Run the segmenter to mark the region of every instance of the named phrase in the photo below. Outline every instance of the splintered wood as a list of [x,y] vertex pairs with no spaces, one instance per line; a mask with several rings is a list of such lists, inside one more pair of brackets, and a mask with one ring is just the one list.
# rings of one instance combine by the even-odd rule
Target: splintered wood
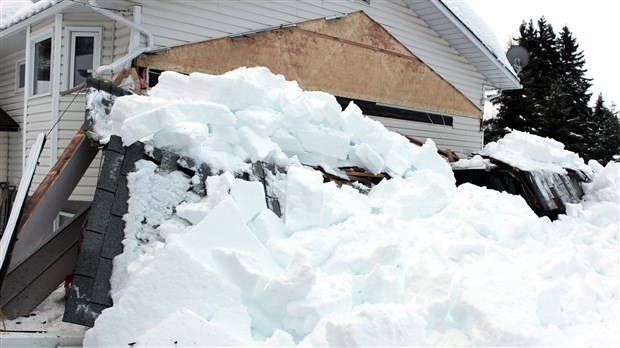
[[338,169],[342,170],[348,177],[348,180],[345,180],[344,178],[331,174],[325,172],[321,166],[315,166],[314,169],[319,171],[323,174],[324,182],[335,182],[339,186],[349,184],[349,185],[354,182],[358,182],[363,184],[369,187],[371,187],[377,184],[382,180],[391,178],[388,174],[384,173],[375,174],[367,172],[363,169],[358,167],[342,167]]

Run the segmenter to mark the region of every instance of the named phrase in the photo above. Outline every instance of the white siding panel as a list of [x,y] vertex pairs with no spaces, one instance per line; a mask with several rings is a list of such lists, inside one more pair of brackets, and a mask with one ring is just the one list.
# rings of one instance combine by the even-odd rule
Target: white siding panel
[[22,169],[23,109],[23,91],[16,91],[15,87],[16,65],[16,61],[24,59],[25,51],[23,50],[4,57],[0,58],[0,105],[6,113],[14,119],[20,126],[20,132],[2,132],[0,140],[1,144],[0,149],[0,181],[5,181],[12,185],[18,186],[21,177]]
[[8,167],[9,147],[8,149],[9,143],[9,136],[8,132],[0,132],[0,182],[7,182],[8,174]]
[[483,132],[480,131],[479,120],[463,117],[453,116],[453,126],[447,126],[436,124],[417,122],[374,116],[370,117],[384,124],[389,130],[414,137],[423,142],[428,138],[431,138],[439,149],[451,148],[460,158],[465,158],[473,152],[479,151],[483,145]]
[[414,54],[460,91],[475,105],[482,109],[481,105],[483,85],[490,83],[473,66],[442,38],[401,1],[371,1],[370,5],[350,0],[309,1],[196,1],[176,3],[157,1],[138,0],[143,8],[142,24],[154,33],[156,47],[169,47],[187,43],[207,40],[242,32],[324,17],[330,15],[353,12],[362,10],[385,28]]

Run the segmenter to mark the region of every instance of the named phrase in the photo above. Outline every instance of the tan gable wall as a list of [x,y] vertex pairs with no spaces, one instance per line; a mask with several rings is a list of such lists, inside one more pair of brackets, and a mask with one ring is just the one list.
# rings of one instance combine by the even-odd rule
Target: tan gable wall
[[239,38],[224,38],[180,46],[152,55],[145,55],[138,58],[136,65],[161,70],[170,70],[188,73],[196,71],[215,74],[220,74],[242,66],[265,66],[275,73],[284,75],[288,80],[296,80],[303,89],[325,91],[335,95],[378,102],[433,112],[477,118],[481,118],[481,111],[455,88],[423,63],[383,29],[362,12],[356,12],[341,19],[329,21],[323,19],[300,23],[296,28],[278,29],[256,33]]

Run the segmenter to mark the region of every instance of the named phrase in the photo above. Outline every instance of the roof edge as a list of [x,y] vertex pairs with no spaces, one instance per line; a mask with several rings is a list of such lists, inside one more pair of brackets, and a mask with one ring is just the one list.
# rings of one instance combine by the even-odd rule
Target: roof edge
[[32,15],[9,26],[5,28],[0,31],[0,39],[11,36],[26,29],[29,26],[48,17],[56,14],[61,12],[67,8],[71,7],[76,5],[71,1],[62,1],[57,3],[43,9],[39,12]]
[[[444,3],[445,0],[431,0],[431,3],[435,5],[465,36],[479,49],[480,49],[484,54],[510,81],[514,83],[515,87],[513,89],[523,88],[517,76],[504,65],[499,59],[484,43],[479,37],[448,8]],[[512,89],[510,88],[501,88],[504,89]]]

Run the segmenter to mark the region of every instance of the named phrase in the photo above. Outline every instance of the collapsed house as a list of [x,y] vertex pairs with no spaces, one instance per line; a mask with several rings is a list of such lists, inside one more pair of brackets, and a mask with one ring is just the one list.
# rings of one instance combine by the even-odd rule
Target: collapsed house
[[[336,100],[326,95],[311,91],[306,95],[309,100],[297,99],[299,103],[320,111],[309,117],[303,109],[288,109],[291,119],[288,124],[293,130],[289,138],[283,133],[271,138],[279,147],[274,147],[260,141],[260,137],[250,139],[252,132],[264,132],[273,136],[275,129],[264,123],[242,111],[265,112],[250,106],[252,102],[273,102],[286,106],[295,105],[266,94],[259,98],[243,93],[245,100],[231,96],[229,92],[253,87],[242,80],[235,79],[242,73],[233,72],[222,77],[203,76],[199,74],[187,76],[168,72],[164,75],[168,81],[157,89],[152,89],[152,97],[129,97],[122,99],[126,110],[131,110],[131,103],[142,104],[141,98],[146,98],[156,107],[146,106],[146,114],[131,115],[136,121],[125,123],[120,129],[123,139],[104,129],[93,131],[98,125],[88,126],[85,133],[99,141],[108,142],[105,146],[105,157],[95,197],[84,229],[79,258],[76,263],[70,293],[65,312],[65,320],[92,327],[95,319],[107,308],[117,303],[120,295],[112,288],[114,263],[123,258],[122,254],[135,245],[148,245],[160,238],[166,238],[164,233],[173,233],[176,227],[170,226],[162,229],[160,216],[152,222],[150,217],[138,214],[135,222],[127,218],[131,200],[128,183],[148,175],[177,177],[180,185],[172,185],[169,190],[176,193],[175,204],[162,206],[157,198],[163,192],[151,187],[157,193],[151,194],[146,207],[148,211],[164,212],[164,217],[175,215],[197,226],[213,223],[217,226],[226,221],[233,223],[222,231],[240,235],[244,242],[237,246],[247,251],[260,250],[248,245],[243,233],[244,227],[227,218],[228,214],[237,211],[241,220],[252,225],[252,231],[262,243],[274,237],[270,233],[278,233],[278,224],[283,224],[278,217],[282,213],[281,196],[277,193],[282,184],[274,179],[285,172],[277,163],[285,164],[296,149],[303,149],[298,158],[323,171],[318,184],[331,180],[341,185],[346,184],[352,185],[349,192],[369,192],[375,185],[394,181],[383,179],[392,177],[399,181],[412,167],[440,177],[451,171],[445,162],[440,159],[434,146],[425,145],[417,150],[404,138],[395,134],[381,136],[382,142],[377,142],[373,136],[381,132],[381,127],[371,121],[356,118],[362,111],[351,105],[342,112],[342,117],[354,117],[344,125],[332,124],[337,118],[323,117],[329,110],[323,102],[330,98],[332,105],[338,105]],[[238,135],[245,134],[246,139],[239,144],[231,132],[227,132],[226,145],[244,145],[240,148],[223,146],[234,153],[242,148],[245,154],[241,158],[254,158],[249,162],[231,162],[226,165],[245,169],[238,171],[240,180],[220,178],[221,170],[217,165],[223,158],[211,163],[204,162],[205,158],[196,159],[170,150],[175,148],[176,141],[196,132],[200,135],[200,125],[193,123],[191,132],[166,121],[171,118],[173,123],[182,118],[184,123],[203,116],[190,106],[194,102],[183,102],[175,104],[175,97],[164,100],[157,100],[164,92],[185,96],[189,90],[182,83],[190,79],[208,84],[218,81],[217,85],[227,87],[205,96],[212,99],[230,98],[236,101],[224,103],[236,109],[239,118],[234,128]],[[302,214],[304,219],[295,220],[289,204],[285,223],[294,224],[300,229],[321,225],[321,219],[327,219],[328,226],[347,218],[353,211],[372,213],[371,206],[365,205],[346,207],[345,215],[340,216],[342,207],[336,208],[339,200],[335,199],[328,217],[315,216],[318,220]],[[210,191],[205,185],[211,178],[231,182],[230,194],[236,205],[224,205],[210,215],[211,219],[201,220],[208,212],[199,208],[201,200],[218,196],[218,190]],[[425,217],[442,209],[435,197],[423,206],[412,202],[403,205],[401,201],[391,208],[401,209],[400,216]],[[88,121],[93,122],[93,114],[109,112],[113,97],[92,89],[89,98],[89,110],[86,115]],[[202,141],[221,140],[222,131],[233,131],[221,125],[222,120],[207,115],[213,133],[206,134]],[[332,132],[329,137],[336,140],[325,147],[321,137],[313,141],[313,128],[323,123],[330,123],[335,129],[321,128],[321,132]],[[228,280],[249,291],[245,296],[252,298],[254,291],[264,291],[259,277],[256,285],[234,277]],[[287,334],[299,341],[307,333],[307,325],[291,321]],[[174,315],[193,315],[188,313],[175,314],[159,323],[161,312],[147,322],[155,328],[166,328],[170,320],[176,320]],[[265,70],[248,70],[249,81],[258,77],[276,84],[283,83],[280,79],[265,78]],[[352,127],[354,136],[344,139],[336,130],[342,127]],[[155,135],[146,146],[143,142],[131,140],[153,131]],[[123,309],[110,310],[100,326],[115,322],[114,313]],[[87,340],[88,344],[106,344],[103,335],[93,339],[94,332]],[[92,82],[98,89],[115,90],[108,83]],[[135,229],[136,223],[144,233],[127,237],[127,230]],[[158,126],[140,122],[147,114],[149,119],[158,120]],[[245,187],[236,193],[234,186],[256,183],[253,188]],[[304,185],[303,180],[315,180],[304,174],[294,180]],[[183,201],[192,202],[191,208],[180,208]],[[215,104],[206,103],[199,106],[214,110]],[[268,332],[273,329],[269,326],[256,328],[262,332]],[[364,277],[363,283],[373,284],[376,280]],[[411,179],[424,181],[424,175],[420,176],[411,175]],[[343,155],[342,160],[332,161],[327,158]],[[305,200],[313,202],[312,192],[308,192]],[[300,126],[310,124],[309,128],[294,129],[295,125]],[[49,272],[44,272],[37,278],[46,279]],[[388,138],[394,147],[383,146]],[[147,337],[140,336],[138,341],[142,345]],[[190,233],[189,240],[199,237],[194,233]],[[158,144],[166,144],[167,149],[157,148]],[[339,194],[349,194],[346,190],[338,189]],[[165,116],[161,112],[166,110],[174,112]],[[219,141],[209,145],[224,146]],[[284,149],[285,157],[277,155]],[[273,125],[280,124],[273,117]],[[364,301],[365,295],[355,301]],[[204,262],[214,262],[207,257]],[[288,90],[285,83],[281,90]],[[251,118],[256,124],[247,123]],[[180,112],[185,106],[187,113]],[[416,155],[410,158],[409,151]],[[446,187],[452,183],[447,179]],[[20,297],[16,295],[15,300],[19,302]],[[209,154],[209,148],[202,149]],[[217,339],[231,339],[226,336]],[[350,149],[343,153],[342,148]],[[190,141],[200,140],[193,137]],[[371,156],[375,152],[380,156]],[[316,156],[322,153],[326,157]],[[263,162],[267,158],[271,163]],[[255,95],[262,95],[258,90]],[[128,229],[127,224],[134,225]],[[218,257],[229,257],[223,254]],[[295,146],[295,138],[299,143]],[[124,332],[120,337],[126,337]]]

